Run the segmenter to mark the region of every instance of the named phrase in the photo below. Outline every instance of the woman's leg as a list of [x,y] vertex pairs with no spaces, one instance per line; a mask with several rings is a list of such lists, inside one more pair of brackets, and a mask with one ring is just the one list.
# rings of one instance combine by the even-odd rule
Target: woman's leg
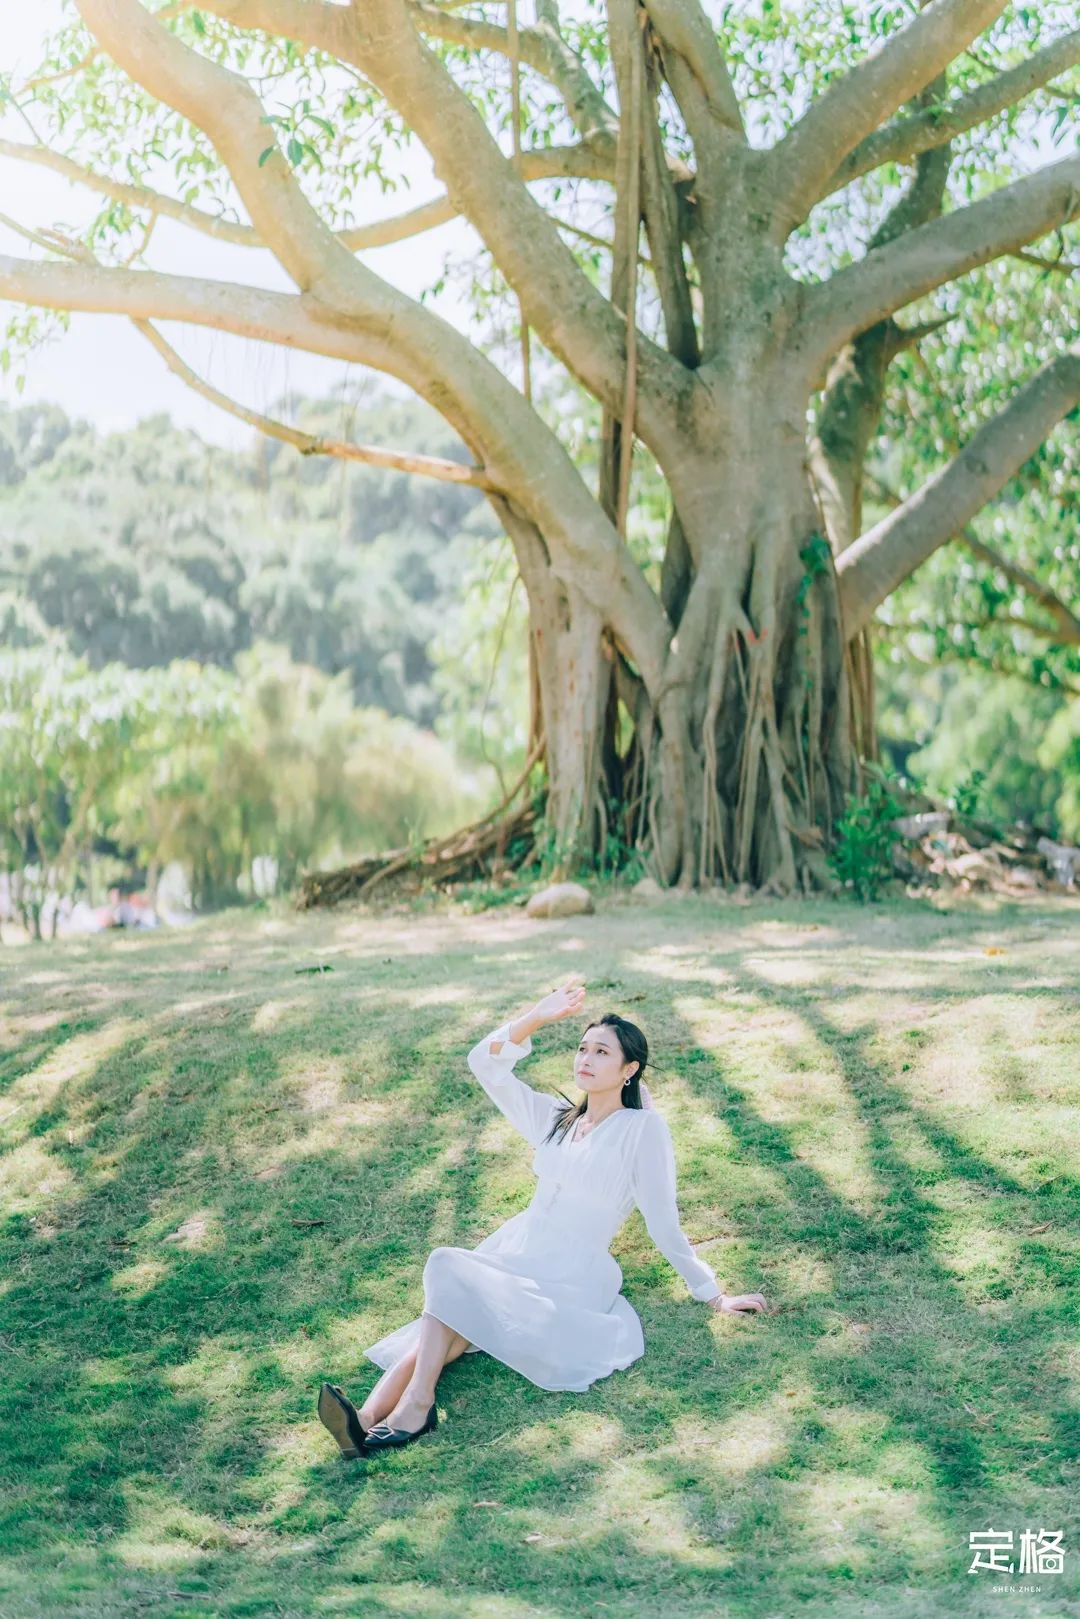
[[444,1366],[462,1354],[469,1342],[440,1320],[425,1312],[421,1318],[420,1335],[410,1376],[398,1399],[384,1419],[391,1427],[415,1430],[422,1425],[435,1399],[436,1384]]
[[415,1363],[415,1351],[410,1351],[391,1368],[385,1371],[358,1409],[359,1420],[364,1428],[368,1429],[384,1419],[388,1412],[393,1409],[408,1383]]
[[[359,1419],[365,1430],[388,1418],[397,1408],[410,1384],[414,1382],[418,1354],[429,1322],[444,1333],[450,1333],[450,1342],[436,1371],[432,1383],[432,1396],[427,1402],[417,1424],[425,1417],[434,1398],[434,1383],[444,1365],[457,1358],[467,1349],[469,1340],[429,1316],[423,1315],[421,1323],[421,1345],[401,1358],[394,1366],[383,1374],[358,1410]],[[429,1365],[434,1356],[434,1345],[429,1351]],[[392,1426],[408,1426],[404,1421],[395,1421]]]

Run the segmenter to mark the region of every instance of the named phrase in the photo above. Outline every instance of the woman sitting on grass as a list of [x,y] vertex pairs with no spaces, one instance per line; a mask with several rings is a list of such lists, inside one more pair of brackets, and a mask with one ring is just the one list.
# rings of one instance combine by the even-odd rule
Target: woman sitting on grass
[[696,1297],[718,1312],[756,1312],[767,1308],[761,1293],[725,1296],[708,1264],[695,1255],[679,1223],[673,1146],[666,1120],[651,1106],[643,1081],[649,1051],[638,1026],[612,1013],[585,1027],[575,1058],[574,1079],[587,1096],[578,1104],[536,1091],[514,1076],[514,1064],[531,1051],[531,1036],[547,1025],[581,1013],[586,995],[579,974],[525,1013],[481,1040],[468,1055],[469,1066],[494,1103],[534,1148],[533,1167],[538,1179],[533,1201],[474,1248],[436,1247],[423,1267],[424,1314],[371,1345],[364,1353],[386,1371],[358,1410],[337,1385],[322,1384],[318,1413],[347,1458],[404,1445],[436,1427],[435,1389],[443,1367],[459,1355],[484,1350],[544,1389],[584,1392],[597,1380],[634,1363],[645,1351],[640,1318],[620,1291],[623,1273],[608,1248],[634,1207],[641,1209],[650,1236]]

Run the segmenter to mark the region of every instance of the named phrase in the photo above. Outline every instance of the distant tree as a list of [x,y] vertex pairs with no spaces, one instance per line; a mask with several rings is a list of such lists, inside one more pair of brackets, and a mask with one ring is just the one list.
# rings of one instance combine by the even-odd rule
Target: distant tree
[[0,647],[9,650],[19,650],[46,645],[53,639],[53,634],[33,602],[28,600],[20,590],[0,588]]
[[[355,700],[432,725],[442,701],[432,684],[431,644],[459,611],[457,586],[469,537],[492,539],[497,528],[478,490],[449,491],[382,468],[302,458],[275,442],[261,439],[250,452],[211,447],[159,415],[126,432],[104,435],[53,413],[49,453],[42,450],[37,406],[0,413],[0,584],[96,668],[114,660],[149,668],[187,657],[227,666],[256,639],[287,645],[295,661],[349,676]],[[348,408],[356,421],[386,417],[421,453],[462,454],[460,443],[426,406],[370,395]],[[341,402],[301,401],[299,416],[315,429],[328,427]]]
[[239,656],[235,673],[185,660],[143,671],[113,663],[96,670],[53,643],[0,653],[0,865],[26,927],[38,937],[49,906],[55,926],[59,902],[89,892],[92,863],[103,852],[141,874],[152,892],[165,865],[183,865],[195,903],[203,909],[251,897],[254,860],[269,858],[280,890],[291,889],[302,868],[358,857],[432,833],[446,833],[465,815],[478,813],[490,783],[469,778],[438,739],[402,718],[354,705],[347,675],[331,679],[315,668],[295,665],[283,648],[258,645]]
[[907,754],[905,771],[943,800],[958,803],[958,791],[972,784],[972,808],[977,816],[1006,825],[1017,820],[1040,826],[1067,842],[1080,834],[1080,822],[1075,813],[1075,789],[1070,772],[1076,765],[1064,747],[1048,751],[1046,744],[1058,715],[1066,716],[1057,693],[1032,688],[1017,677],[990,677],[976,665],[966,670],[947,665],[936,671],[931,685],[940,689],[939,704],[930,702],[934,723],[922,746]]
[[43,912],[48,898],[57,901],[76,892],[94,839],[104,830],[103,810],[124,771],[136,725],[137,676],[118,666],[98,675],[49,646],[0,655],[0,849],[21,914],[32,934],[41,938]]

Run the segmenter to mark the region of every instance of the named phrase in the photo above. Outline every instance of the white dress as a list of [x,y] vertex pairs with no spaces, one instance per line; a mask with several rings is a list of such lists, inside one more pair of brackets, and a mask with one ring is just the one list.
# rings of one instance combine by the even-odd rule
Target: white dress
[[[665,1118],[654,1109],[622,1109],[608,1116],[581,1140],[543,1141],[563,1100],[536,1091],[514,1076],[514,1063],[532,1050],[531,1040],[513,1044],[507,1023],[479,1042],[468,1055],[469,1067],[497,1107],[535,1149],[532,1165],[538,1181],[532,1202],[473,1248],[436,1247],[423,1268],[424,1310],[470,1340],[467,1353],[484,1350],[544,1389],[583,1392],[595,1381],[631,1364],[645,1353],[641,1320],[621,1292],[622,1272],[608,1248],[635,1206],[641,1210],[650,1236],[698,1299],[709,1300],[722,1293],[711,1267],[695,1255],[679,1224],[673,1144]],[[387,1370],[417,1346],[421,1317],[380,1339],[363,1353]]]

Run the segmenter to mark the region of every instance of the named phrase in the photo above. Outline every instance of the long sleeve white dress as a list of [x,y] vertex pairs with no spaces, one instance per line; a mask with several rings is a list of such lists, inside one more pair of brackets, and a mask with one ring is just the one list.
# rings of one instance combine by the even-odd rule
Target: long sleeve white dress
[[[673,1144],[666,1120],[654,1109],[622,1109],[610,1115],[581,1139],[544,1142],[562,1100],[536,1091],[515,1076],[514,1064],[532,1051],[531,1039],[515,1045],[505,1024],[477,1044],[469,1054],[468,1065],[493,1102],[535,1150],[532,1165],[538,1181],[531,1203],[473,1248],[436,1247],[423,1270],[424,1310],[469,1340],[469,1352],[486,1351],[545,1390],[585,1392],[596,1380],[629,1366],[645,1353],[640,1317],[621,1293],[622,1270],[608,1250],[634,1206],[641,1210],[651,1239],[683,1278],[694,1297],[707,1302],[722,1293],[712,1269],[694,1253],[679,1224]],[[420,1316],[379,1340],[363,1352],[380,1367],[389,1369],[418,1344]]]

